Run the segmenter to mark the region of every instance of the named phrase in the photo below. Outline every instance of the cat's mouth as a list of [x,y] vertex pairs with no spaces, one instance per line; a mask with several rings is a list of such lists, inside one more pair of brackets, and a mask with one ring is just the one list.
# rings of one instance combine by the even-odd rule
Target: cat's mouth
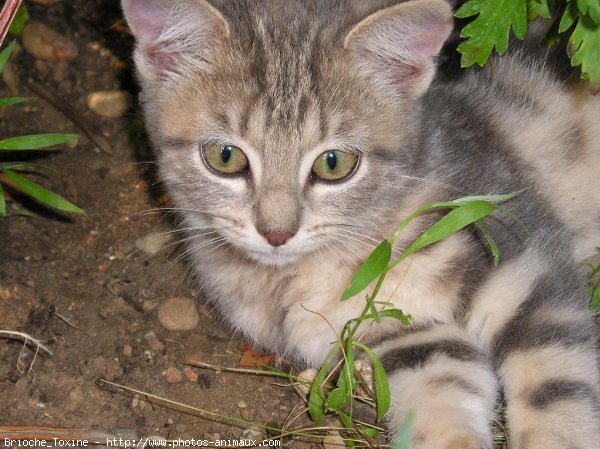
[[260,250],[254,249],[250,250],[246,249],[246,253],[250,258],[259,263],[264,265],[281,267],[282,266],[293,264],[303,257],[306,253],[299,251],[291,250],[287,248],[280,247],[278,248],[273,248],[269,250]]

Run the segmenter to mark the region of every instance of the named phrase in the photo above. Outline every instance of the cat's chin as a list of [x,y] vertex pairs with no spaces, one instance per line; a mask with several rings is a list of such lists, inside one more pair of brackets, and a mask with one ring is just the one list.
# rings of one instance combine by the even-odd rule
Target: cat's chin
[[304,255],[303,253],[293,252],[285,252],[280,250],[268,251],[259,251],[254,250],[250,251],[246,251],[247,255],[253,260],[263,265],[268,266],[283,267],[294,263],[301,259]]

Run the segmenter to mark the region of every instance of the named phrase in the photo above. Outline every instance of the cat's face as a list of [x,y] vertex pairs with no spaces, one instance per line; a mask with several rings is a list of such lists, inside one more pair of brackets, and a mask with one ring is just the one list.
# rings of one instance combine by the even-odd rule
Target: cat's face
[[[129,20],[140,41],[137,61],[144,88],[149,131],[159,151],[161,174],[193,235],[206,233],[206,250],[225,244],[235,247],[241,254],[264,264],[282,265],[296,261],[304,255],[325,249],[346,252],[374,245],[367,235],[385,225],[391,205],[401,200],[403,174],[407,174],[414,159],[412,136],[418,97],[430,81],[431,59],[447,34],[446,10],[436,1],[409,2],[427,17],[437,18],[439,42],[431,44],[431,36],[415,50],[388,48],[390,28],[397,25],[404,32],[415,26],[414,11],[404,5],[379,12],[361,22],[356,12],[342,1],[333,9],[314,10],[315,2],[290,2],[286,13],[274,14],[272,9],[249,2],[244,9],[239,5],[213,5],[182,1],[175,10],[170,1],[156,2],[151,7],[133,2],[123,3]],[[166,19],[146,46],[143,39],[152,23]],[[381,57],[414,58],[391,66]],[[203,30],[198,42],[191,40],[194,25]],[[170,21],[181,29],[167,33]],[[408,16],[413,21],[402,26]]]

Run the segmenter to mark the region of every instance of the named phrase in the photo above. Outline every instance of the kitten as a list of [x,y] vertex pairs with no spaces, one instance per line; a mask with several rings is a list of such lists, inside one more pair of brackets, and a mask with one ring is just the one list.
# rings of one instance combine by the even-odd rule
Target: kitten
[[[316,367],[321,364],[346,321],[359,315],[365,303],[363,294],[341,303],[339,299],[352,274],[377,243],[391,234],[400,221],[424,203],[460,197],[470,193],[505,193],[531,187],[506,205],[528,228],[499,213],[489,220],[490,231],[502,252],[502,264],[495,269],[482,236],[469,228],[413,255],[388,276],[380,295],[414,317],[409,329],[391,320],[366,328],[364,340],[379,354],[389,376],[394,404],[387,418],[392,433],[411,409],[416,413],[412,449],[491,449],[493,412],[501,385],[505,394],[511,449],[600,449],[600,387],[594,328],[578,260],[600,243],[600,189],[595,188],[600,160],[600,102],[575,83],[565,84],[544,61],[519,51],[445,82],[435,78],[435,59],[452,29],[452,8],[442,0],[322,0],[123,0],[124,13],[137,39],[135,59],[144,94],[147,125],[158,154],[161,175],[192,238],[189,250],[202,289],[230,324],[261,345]],[[440,216],[436,212],[416,221],[402,236],[396,247],[403,248]]]

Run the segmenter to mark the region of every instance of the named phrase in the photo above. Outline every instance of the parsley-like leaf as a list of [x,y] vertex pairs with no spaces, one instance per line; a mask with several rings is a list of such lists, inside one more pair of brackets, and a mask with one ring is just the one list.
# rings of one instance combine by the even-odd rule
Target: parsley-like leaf
[[582,76],[590,82],[592,90],[596,91],[600,90],[600,24],[595,23],[588,15],[580,15],[574,30],[569,40],[569,51],[572,67],[581,66]]
[[481,66],[485,64],[494,48],[498,54],[502,54],[506,51],[511,27],[515,36],[520,39],[524,38],[527,32],[527,9],[526,0],[469,0],[455,13],[455,17],[464,18],[479,15],[474,20],[464,27],[460,36],[467,39],[458,46],[458,51],[462,54],[461,65],[466,68],[476,63]]

